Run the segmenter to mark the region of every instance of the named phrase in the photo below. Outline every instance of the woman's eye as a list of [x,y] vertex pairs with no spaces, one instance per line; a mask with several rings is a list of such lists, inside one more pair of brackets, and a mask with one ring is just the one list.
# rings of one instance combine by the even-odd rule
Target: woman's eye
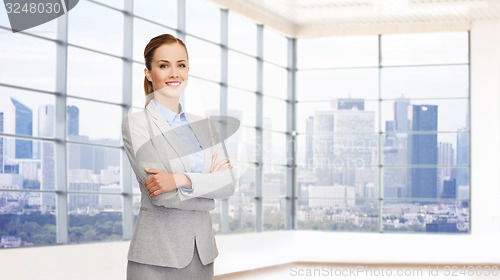
[[162,68],[166,67],[166,65],[160,65],[160,68]]
[[178,66],[183,68],[187,66],[184,64],[181,64]]

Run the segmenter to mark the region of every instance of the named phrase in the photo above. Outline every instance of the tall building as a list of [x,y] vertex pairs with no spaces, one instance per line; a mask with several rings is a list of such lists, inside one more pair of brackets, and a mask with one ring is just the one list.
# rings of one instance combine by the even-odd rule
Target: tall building
[[384,142],[384,146],[388,147],[392,147],[396,145],[397,140],[397,136],[395,126],[396,123],[395,120],[385,121],[385,133],[386,131]]
[[314,158],[313,145],[314,121],[314,117],[313,116],[309,116],[306,120],[306,131],[305,138],[306,136],[305,143],[306,147],[305,148],[305,166],[307,171],[313,171],[314,166],[313,162]]
[[[457,165],[469,165],[469,133],[467,129],[461,129],[457,135],[457,159],[456,161]],[[469,172],[470,168],[457,168],[457,183],[456,181],[457,186],[469,186],[470,175]]]
[[[41,190],[55,190],[55,155],[54,144],[49,142],[42,142],[40,151],[41,165]],[[39,107],[38,114],[38,135],[41,137],[55,137],[55,111],[53,105],[43,105]],[[69,168],[82,168],[82,162],[92,157],[93,153],[92,147],[88,146],[69,145],[69,152],[71,156],[69,158]],[[73,140],[77,140],[81,138],[79,135],[79,110],[77,106],[67,106],[67,135]],[[42,206],[45,210],[55,206],[55,197],[51,194],[42,194]],[[88,168],[92,168],[92,162],[87,162],[86,164]],[[112,160],[117,157],[107,157],[107,159]],[[84,139],[88,139],[87,137],[83,137]],[[82,153],[84,158],[82,160]]]
[[330,110],[324,111],[316,111],[314,115],[313,154],[313,162],[314,170],[317,180],[317,184],[322,185],[333,185],[334,183],[332,171],[333,165],[333,133],[334,111]]
[[452,180],[452,173],[455,168],[449,167],[455,164],[455,150],[453,147],[452,143],[442,142],[438,142],[438,165],[443,166],[449,166],[447,167],[440,167],[438,170],[438,193],[441,194],[443,193],[443,185],[445,180]]
[[354,106],[353,109],[335,111],[333,119],[333,166],[332,170],[334,173],[334,182],[343,185],[356,186],[356,170],[370,168],[374,164],[373,159],[373,149],[378,147],[377,137],[375,134],[375,113],[373,112],[358,110]]
[[67,106],[67,134],[68,136],[79,135],[79,109],[77,106],[71,105],[73,106]]
[[[356,178],[356,174],[360,174],[357,170],[366,168],[370,168],[373,164],[373,150],[378,146],[375,133],[375,116],[374,112],[364,111],[364,99],[332,99],[332,110],[320,111],[316,111],[313,120],[312,160],[318,181],[316,183],[319,185],[330,185],[339,184],[353,186],[357,185]],[[306,158],[312,158],[308,156],[306,151]],[[364,179],[362,184],[366,183]]]
[[273,147],[272,143],[273,139],[273,134],[269,130],[273,129],[272,128],[272,119],[268,117],[264,117],[263,120],[263,124],[262,143],[263,143],[262,150],[262,158],[263,162],[267,163],[271,163],[275,162],[274,160],[277,156],[275,151],[273,151]]
[[316,179],[316,178],[313,172],[304,171],[300,172],[300,170],[297,174],[297,192],[298,198],[299,198],[297,202],[299,206],[308,206],[309,200],[309,188],[311,185],[315,185]]
[[[438,124],[438,105],[413,105],[410,116],[411,133],[408,137],[408,163],[410,166],[427,165],[438,165],[438,146],[436,133],[421,133],[424,132],[436,132]],[[438,197],[437,188],[437,168],[429,167],[409,167],[407,178],[408,183],[407,185],[409,190],[407,192],[411,198],[431,198],[433,199]]]
[[455,199],[457,198],[457,194],[456,179],[452,179],[450,180],[444,180],[443,185],[443,189],[442,193],[440,197],[442,198]]
[[[389,167],[383,169],[383,174],[384,178],[383,183],[384,190],[383,192],[384,198],[404,198],[407,196],[406,191],[406,172],[405,168]],[[389,165],[400,165],[401,161],[406,159],[406,147],[404,150],[389,145],[385,146],[383,152],[384,164]]]
[[[55,158],[54,143],[43,141],[41,144],[40,159],[41,157],[41,176],[40,180],[41,184],[41,190],[55,190]],[[38,114],[38,133],[40,137],[54,137],[54,127],[55,117],[54,106],[50,105],[43,105],[39,107]],[[42,195],[41,205],[43,210],[48,210],[55,207],[55,198],[54,194],[44,193]]]
[[[407,134],[410,128],[408,114],[408,109],[410,105],[410,101],[403,97],[402,97],[393,102],[393,120],[386,121],[385,126],[386,136],[385,134],[383,161],[384,165],[405,166],[408,162],[407,157],[408,143],[408,138]],[[383,175],[384,196],[386,198],[403,198],[409,196],[407,186],[407,169],[405,168],[389,167],[384,169]]]
[[408,111],[410,106],[410,102],[409,99],[405,98],[403,96],[399,98],[394,102],[394,120],[395,122],[394,126],[394,130],[398,132],[405,132],[409,131],[410,123],[408,116]]
[[362,111],[364,110],[364,99],[352,98],[339,98],[337,99],[332,99],[331,104],[332,109],[335,110],[350,110],[354,109]]
[[[33,123],[32,110],[28,107],[12,97],[10,97],[12,104],[11,110],[13,124],[15,131],[13,131],[15,134],[20,135],[33,136]],[[33,140],[18,139],[14,139],[14,144],[15,148],[14,149],[15,153],[14,158],[19,159],[33,159]]]
[[[0,137],[0,173],[4,173],[4,138],[2,137]],[[4,132],[4,113],[2,112],[0,112],[0,133]]]

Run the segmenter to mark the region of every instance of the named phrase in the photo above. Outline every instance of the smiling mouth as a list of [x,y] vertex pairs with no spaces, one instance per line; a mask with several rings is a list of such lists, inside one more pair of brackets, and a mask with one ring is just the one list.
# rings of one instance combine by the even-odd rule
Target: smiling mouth
[[167,82],[166,84],[169,86],[176,86],[180,85],[181,82]]

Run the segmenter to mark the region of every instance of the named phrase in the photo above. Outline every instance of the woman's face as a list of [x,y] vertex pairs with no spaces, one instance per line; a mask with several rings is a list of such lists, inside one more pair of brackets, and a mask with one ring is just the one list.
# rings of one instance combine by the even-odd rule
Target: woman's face
[[145,69],[146,78],[153,83],[153,89],[166,97],[179,97],[180,95],[187,85],[188,79],[188,70],[189,72],[187,53],[183,46],[177,43],[172,44],[165,44],[157,48],[154,53],[154,56],[151,62],[151,70]]

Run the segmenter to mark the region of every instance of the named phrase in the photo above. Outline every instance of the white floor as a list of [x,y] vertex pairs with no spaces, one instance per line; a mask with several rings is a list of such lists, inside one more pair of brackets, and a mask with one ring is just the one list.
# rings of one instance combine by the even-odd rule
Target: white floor
[[272,267],[231,274],[216,276],[214,280],[280,280],[313,279],[364,280],[372,279],[423,280],[451,279],[458,280],[492,280],[500,279],[500,266],[490,265],[491,266],[482,265],[466,266],[460,265],[456,266],[450,265],[412,266],[394,265],[374,265],[364,266],[356,264],[350,265],[320,264],[291,263]]

